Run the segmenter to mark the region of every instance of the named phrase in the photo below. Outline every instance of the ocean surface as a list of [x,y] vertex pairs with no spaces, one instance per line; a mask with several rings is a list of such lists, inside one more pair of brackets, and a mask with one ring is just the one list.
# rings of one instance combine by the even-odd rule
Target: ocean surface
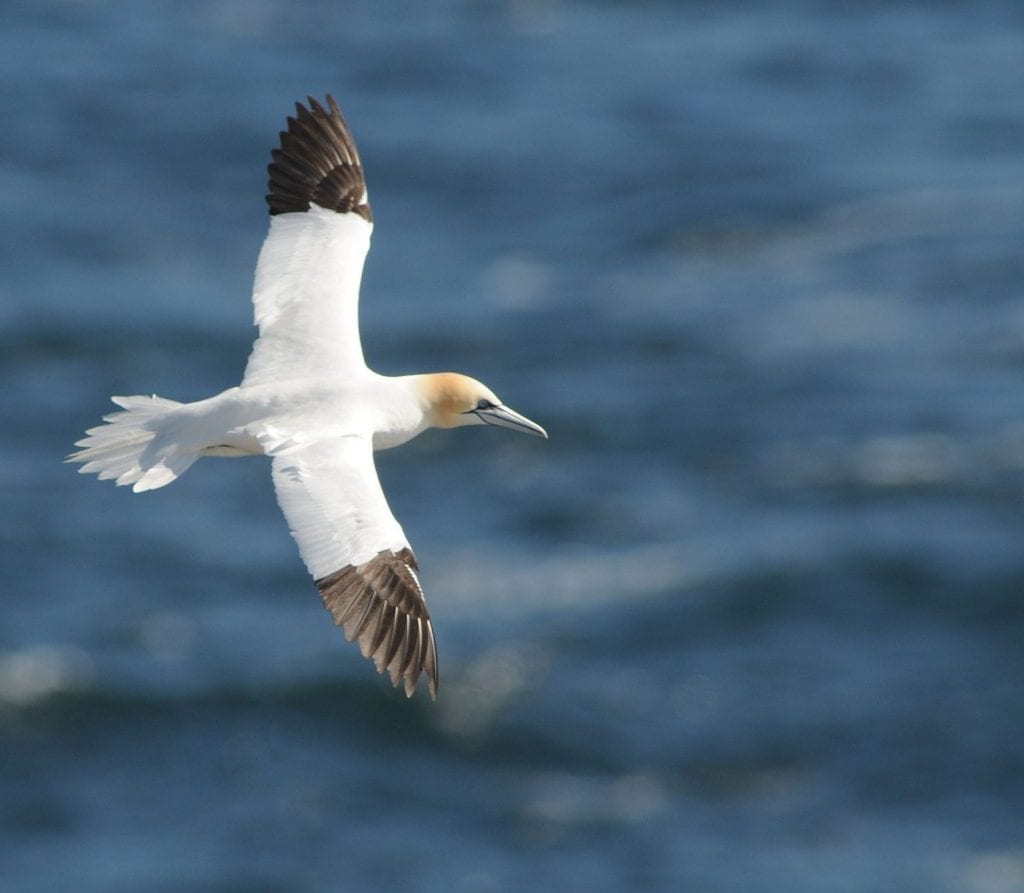
[[[21,893],[352,891],[679,891],[683,893],[1020,893],[1024,884],[1024,6],[1014,0],[681,2],[164,2],[0,2],[0,414],[0,890]],[[363,284],[362,332],[369,363],[386,374],[451,368],[475,375],[551,433],[548,443],[492,428],[430,433],[378,459],[386,493],[418,556],[440,647],[441,697],[405,699],[330,624],[276,506],[266,460],[203,460],[170,487],[138,496],[61,462],[119,393],[198,399],[238,383],[252,339],[250,281],[266,226],[265,167],[293,101],[331,92],[345,111],[365,160],[376,228]]]

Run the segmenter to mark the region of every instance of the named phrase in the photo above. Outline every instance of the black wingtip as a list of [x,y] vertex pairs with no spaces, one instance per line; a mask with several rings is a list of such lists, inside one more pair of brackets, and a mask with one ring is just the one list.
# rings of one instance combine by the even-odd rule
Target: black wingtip
[[357,642],[364,656],[373,660],[378,672],[389,674],[393,687],[403,686],[407,696],[412,696],[421,677],[425,675],[431,699],[436,701],[438,689],[438,668],[436,642],[425,600],[414,570],[415,559],[410,548],[397,551],[384,550],[361,565],[348,565],[315,582],[326,608],[343,631],[347,640]]
[[372,223],[372,214],[366,198],[366,185],[362,165],[351,133],[333,96],[327,94],[327,110],[312,96],[307,97],[308,108],[297,102],[295,116],[287,118],[288,130],[279,132],[280,148],[273,153],[274,161],[268,166],[269,190],[266,198],[271,215],[308,211],[312,204],[341,213],[354,213]]

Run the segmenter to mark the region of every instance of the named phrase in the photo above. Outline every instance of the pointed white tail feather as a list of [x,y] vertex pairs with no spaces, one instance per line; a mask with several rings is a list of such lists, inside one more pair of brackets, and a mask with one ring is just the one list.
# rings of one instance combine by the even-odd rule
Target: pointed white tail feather
[[199,456],[198,452],[178,447],[165,448],[150,456],[145,455],[160,430],[162,419],[182,404],[159,396],[112,396],[112,401],[124,410],[104,416],[105,424],[86,430],[87,436],[76,443],[81,449],[68,457],[68,462],[84,462],[79,473],[97,473],[100,480],[115,479],[117,486],[132,484],[136,493],[164,486],[179,477]]

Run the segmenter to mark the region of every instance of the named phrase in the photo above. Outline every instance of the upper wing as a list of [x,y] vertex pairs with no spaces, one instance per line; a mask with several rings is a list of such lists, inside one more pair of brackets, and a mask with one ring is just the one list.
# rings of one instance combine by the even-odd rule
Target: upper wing
[[347,640],[357,640],[364,656],[372,657],[379,672],[387,670],[395,687],[402,678],[407,695],[411,695],[422,672],[427,675],[431,696],[436,698],[438,679],[436,643],[425,599],[416,575],[417,562],[402,531],[388,507],[374,468],[371,442],[366,438],[351,436],[304,446],[273,457],[273,479],[278,500],[303,558],[335,623],[343,627]]
[[245,372],[242,385],[261,384],[277,380],[346,372],[365,368],[358,330],[358,295],[363,266],[373,228],[362,164],[347,126],[333,97],[327,96],[328,110],[309,97],[310,110],[297,103],[296,117],[288,117],[288,130],[281,133],[281,148],[273,150],[267,199],[271,216],[270,230],[258,258],[253,296],[255,319],[260,331]]

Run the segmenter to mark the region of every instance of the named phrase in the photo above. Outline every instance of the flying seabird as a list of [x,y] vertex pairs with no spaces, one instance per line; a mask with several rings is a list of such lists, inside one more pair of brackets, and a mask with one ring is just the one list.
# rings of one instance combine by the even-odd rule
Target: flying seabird
[[270,228],[257,262],[253,298],[258,333],[240,385],[204,400],[184,404],[156,396],[111,397],[122,410],[103,417],[106,424],[89,429],[68,461],[85,463],[79,470],[143,492],[168,485],[200,457],[270,456],[277,499],[325,605],[347,637],[411,697],[422,672],[432,697],[437,697],[438,665],[434,633],[411,547],[388,506],[374,467],[373,451],[401,445],[426,429],[491,424],[545,437],[545,429],[506,406],[487,386],[467,376],[451,372],[391,377],[373,372],[364,361],[358,326],[358,292],[373,225],[362,164],[347,125],[334,98],[328,95],[326,109],[310,96],[307,108],[298,103],[268,167]]

